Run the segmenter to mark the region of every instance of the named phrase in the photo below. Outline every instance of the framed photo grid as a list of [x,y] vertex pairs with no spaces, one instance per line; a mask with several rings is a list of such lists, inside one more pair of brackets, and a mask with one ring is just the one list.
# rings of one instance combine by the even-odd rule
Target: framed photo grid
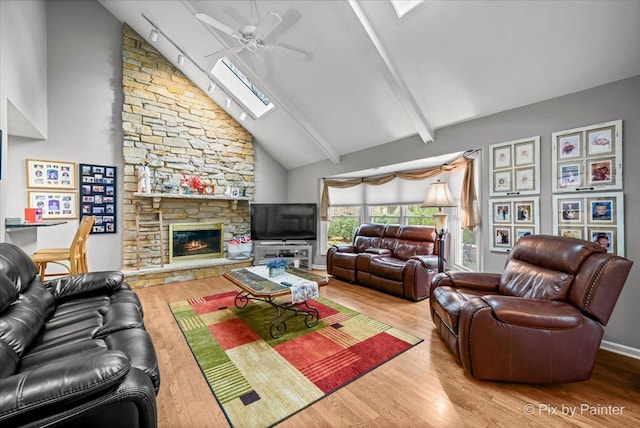
[[61,189],[76,190],[76,164],[72,162],[55,161],[49,160],[26,159],[27,188],[54,189]]
[[618,120],[590,126],[552,133],[552,151],[553,155],[552,180],[554,193],[582,191],[594,191],[622,189],[622,121]]
[[490,196],[502,196],[536,194],[540,193],[539,160],[540,137],[536,136],[517,140],[490,145],[489,155],[490,159]]
[[117,201],[116,197],[117,181],[116,167],[112,166],[85,164],[80,164],[79,171],[79,175],[81,183],[81,199],[79,203],[81,216],[91,215],[95,216],[95,222],[91,234],[99,234],[116,233],[117,217]]
[[624,256],[624,197],[623,192],[592,192],[583,194],[567,196],[563,195],[553,195],[553,230],[556,235],[573,237],[598,243],[606,248],[608,252]]
[[42,218],[46,220],[67,219],[74,219],[78,217],[77,208],[77,191],[40,190],[28,191],[28,208],[42,208]]
[[538,234],[540,229],[539,202],[539,197],[521,197],[523,198],[501,199],[489,199],[491,238],[490,247],[490,251],[508,252],[522,236],[534,234]]

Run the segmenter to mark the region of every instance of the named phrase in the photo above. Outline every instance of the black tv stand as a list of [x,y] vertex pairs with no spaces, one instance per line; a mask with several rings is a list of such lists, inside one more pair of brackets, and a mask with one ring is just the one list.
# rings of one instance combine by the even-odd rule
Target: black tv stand
[[311,269],[312,253],[312,248],[307,241],[258,241],[254,243],[254,256],[253,265],[265,264],[269,259],[278,258],[286,258],[290,260],[294,266],[297,265],[301,268]]

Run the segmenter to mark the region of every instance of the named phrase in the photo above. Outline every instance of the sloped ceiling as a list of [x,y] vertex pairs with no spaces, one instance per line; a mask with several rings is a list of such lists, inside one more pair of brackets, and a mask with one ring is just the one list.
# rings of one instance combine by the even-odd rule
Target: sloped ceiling
[[[250,117],[241,122],[276,160],[289,169],[328,159],[338,164],[342,155],[418,134],[425,144],[438,144],[436,129],[640,74],[640,24],[640,1],[425,1],[400,20],[387,0],[312,1],[255,1],[253,10],[250,1],[154,0],[137,1],[99,0],[106,9],[145,38],[205,91],[211,78],[205,73],[213,61],[207,55],[238,44],[237,40],[196,20],[195,13],[205,13],[235,30],[248,22],[253,11],[255,24],[270,11],[284,18],[275,41],[310,51],[312,58],[279,46],[258,56],[235,54],[229,56],[277,106],[275,110],[256,120]],[[163,34],[154,43],[149,38],[153,22]],[[242,110],[235,102],[226,110],[238,120]],[[182,66],[177,65],[177,45],[189,58]],[[218,89],[211,96],[224,108],[225,94]]]

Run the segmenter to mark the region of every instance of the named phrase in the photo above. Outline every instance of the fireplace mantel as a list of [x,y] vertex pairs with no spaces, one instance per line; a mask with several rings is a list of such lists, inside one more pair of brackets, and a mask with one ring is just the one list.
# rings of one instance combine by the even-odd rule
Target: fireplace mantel
[[168,199],[213,200],[226,200],[231,202],[233,210],[237,208],[238,201],[248,201],[252,200],[252,197],[246,196],[234,196],[198,194],[181,194],[159,193],[152,193],[134,192],[134,198],[152,198],[153,208],[155,209],[159,209],[162,198]]

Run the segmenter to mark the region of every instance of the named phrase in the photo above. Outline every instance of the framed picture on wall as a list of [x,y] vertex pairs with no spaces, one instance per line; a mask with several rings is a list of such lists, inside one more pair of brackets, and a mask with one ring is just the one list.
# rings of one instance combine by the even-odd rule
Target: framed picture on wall
[[489,200],[490,208],[492,215],[490,218],[490,229],[492,233],[490,246],[491,251],[508,252],[522,236],[539,233],[539,197],[520,197],[522,198],[502,199],[494,198]]
[[118,215],[117,211],[116,194],[117,185],[116,180],[116,167],[112,166],[87,164],[80,164],[79,171],[79,175],[81,183],[81,199],[79,204],[81,216],[91,215],[95,217],[95,222],[91,234],[103,234],[116,233],[116,229]]
[[54,219],[74,219],[78,217],[77,210],[77,193],[74,191],[41,191],[28,191],[28,208],[41,208],[43,213],[43,219],[53,220]]
[[76,164],[72,162],[54,161],[50,160],[26,159],[27,183],[27,188],[67,189],[76,189],[76,171],[75,173]]
[[489,150],[491,168],[490,177],[490,196],[526,195],[539,193],[540,184],[539,169],[539,156],[540,136],[535,136],[491,145]]
[[624,256],[624,196],[622,192],[592,192],[584,194],[567,196],[559,195],[553,195],[553,226],[554,234],[561,236],[570,236],[604,244],[606,240],[608,246],[606,247],[609,252]]
[[554,193],[582,191],[596,191],[622,189],[622,120],[609,122],[562,131],[552,133],[552,151],[553,157],[552,180]]

